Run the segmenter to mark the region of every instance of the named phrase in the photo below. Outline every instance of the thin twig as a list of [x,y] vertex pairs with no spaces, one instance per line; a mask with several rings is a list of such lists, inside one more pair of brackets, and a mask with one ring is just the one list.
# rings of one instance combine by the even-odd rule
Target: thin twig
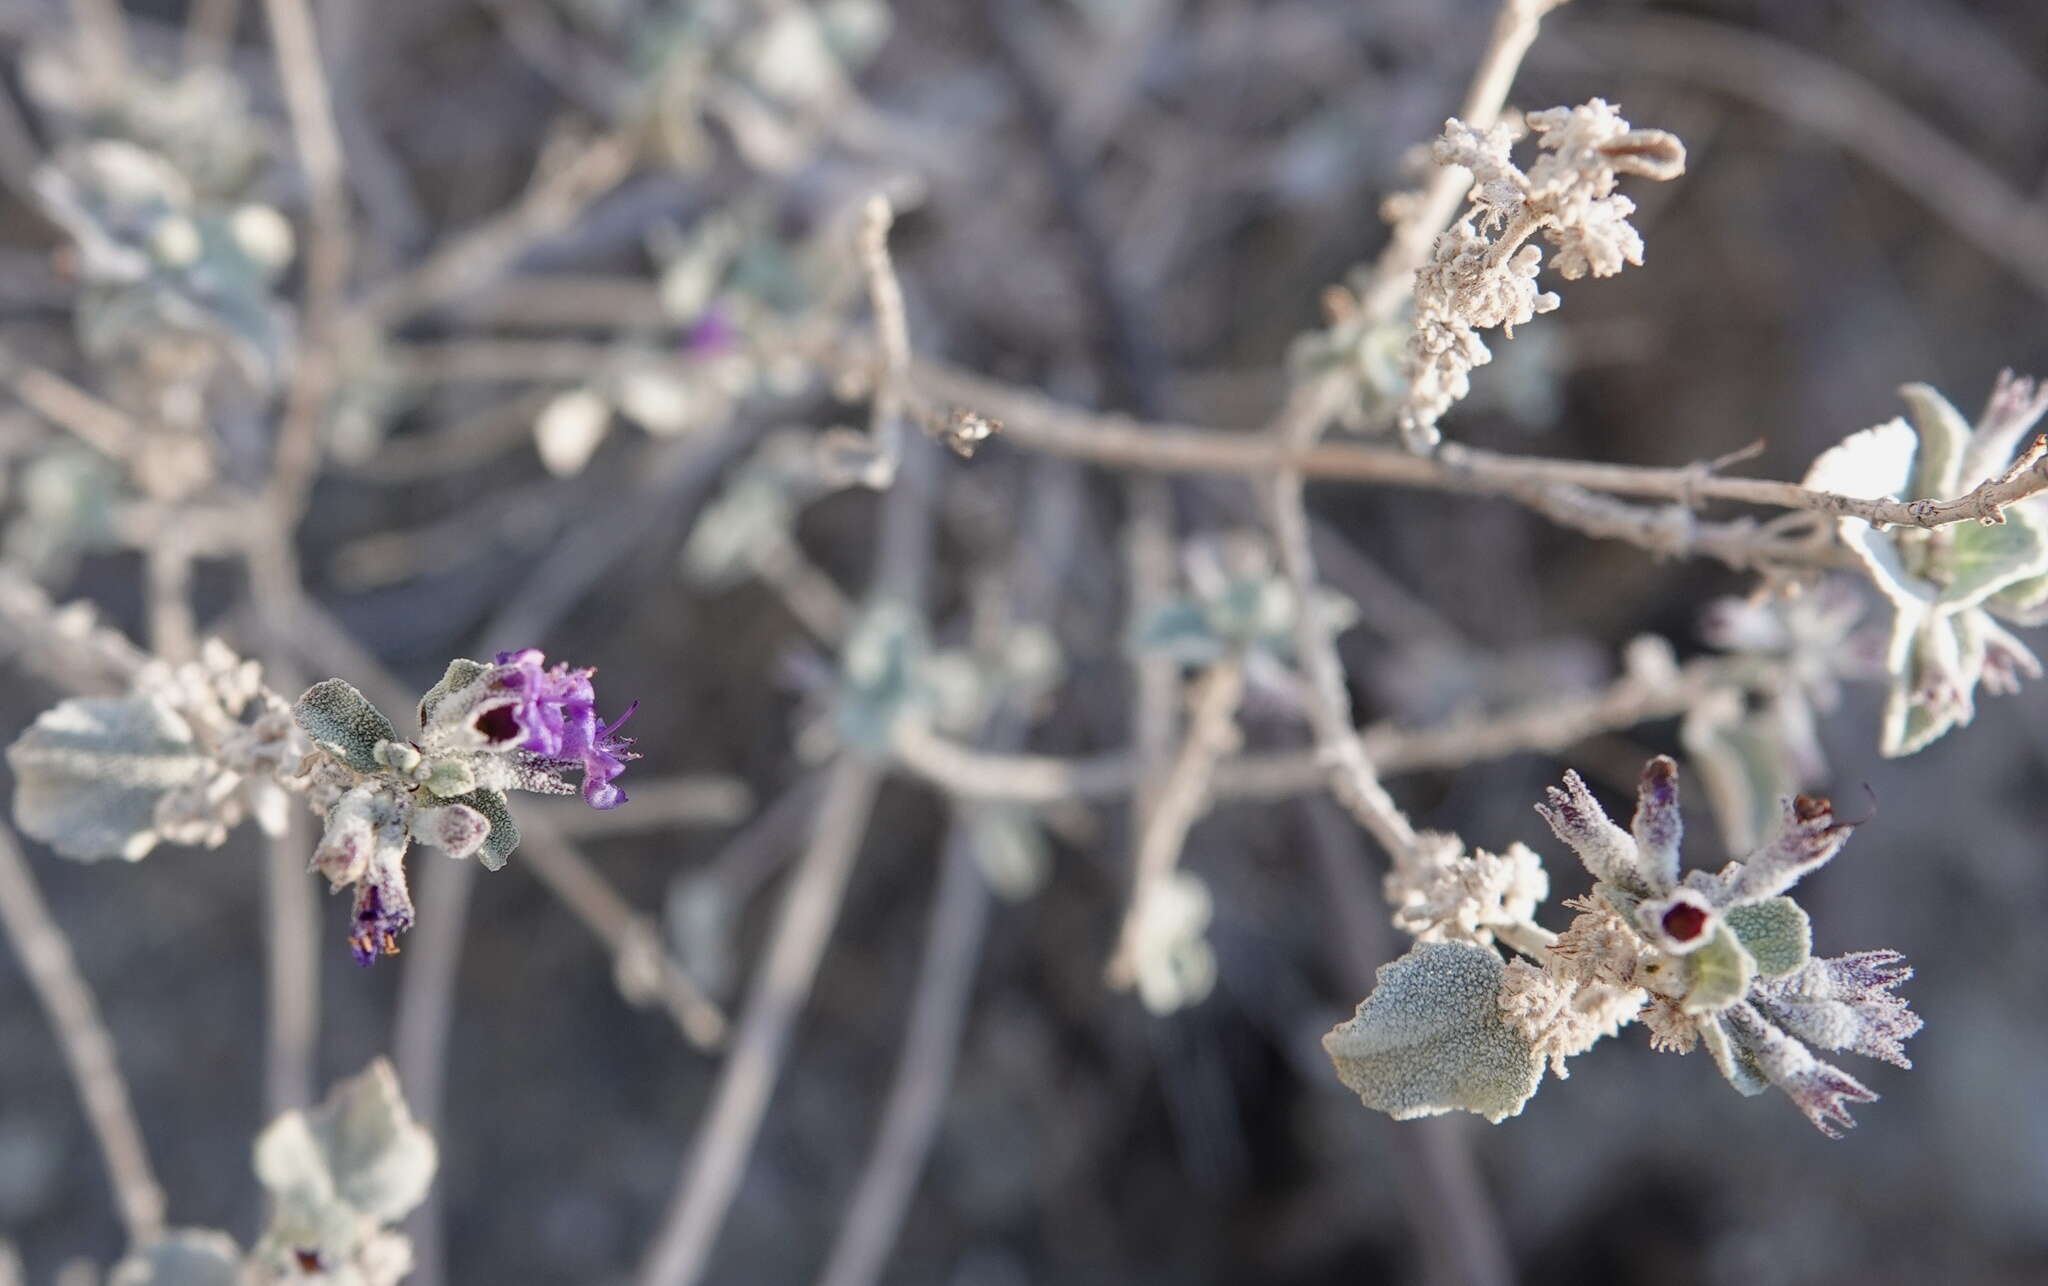
[[944,844],[937,891],[934,896],[908,1026],[880,1126],[820,1278],[820,1286],[871,1286],[879,1277],[899,1231],[903,1214],[937,1132],[954,1073],[991,900],[986,878],[973,854],[972,839],[965,823],[956,819]]
[[311,231],[305,261],[303,341],[298,348],[267,490],[282,532],[288,533],[297,522],[319,464],[321,427],[339,367],[335,347],[352,253],[344,152],[309,0],[263,0],[295,148],[308,185]]
[[0,825],[0,919],[57,1037],[103,1160],[131,1246],[145,1246],[162,1234],[166,1198],[154,1174],[113,1043],[90,989],[79,972],[68,941],[40,895],[31,870],[10,829]]
[[592,203],[614,189],[631,174],[640,152],[637,134],[621,130],[576,147],[566,160],[552,149],[542,160],[559,162],[543,170],[515,205],[458,236],[403,276],[384,282],[362,298],[352,312],[352,323],[374,330],[391,330],[415,315],[454,301],[505,272],[532,246],[570,226]]
[[[957,810],[946,844],[910,1017],[883,1116],[821,1276],[822,1286],[870,1286],[879,1276],[898,1235],[946,1107],[979,959],[991,895]],[[1033,472],[1030,529],[1004,582],[1012,586],[1006,617],[1013,622],[1044,620],[1055,611],[1080,540],[1073,512],[1080,493],[1076,469],[1061,462],[1040,461]],[[990,742],[1006,749],[1022,742],[1029,716],[1014,705],[996,711],[984,732]],[[1023,572],[1035,555],[1036,576]]]
[[187,11],[182,53],[187,68],[203,66],[221,66],[227,63],[241,11],[241,0],[193,0]]
[[315,1055],[319,1026],[320,933],[318,892],[307,876],[308,855],[312,846],[305,814],[294,806],[283,833],[271,841],[264,873],[263,928],[265,939],[266,1034],[265,1101],[268,1116],[313,1102],[315,1090]]
[[19,400],[54,425],[69,432],[110,460],[126,463],[130,459],[140,431],[130,415],[100,399],[61,376],[0,350],[0,376]]
[[744,781],[726,774],[707,773],[675,776],[633,783],[630,809],[592,810],[576,799],[534,800],[523,812],[544,816],[560,835],[573,840],[624,835],[686,827],[713,827],[737,824],[754,815],[754,797]]
[[1174,872],[1189,831],[1206,808],[1214,768],[1222,756],[1235,748],[1237,739],[1236,714],[1244,690],[1244,666],[1233,657],[1212,665],[1196,682],[1189,701],[1190,713],[1186,733],[1172,766],[1160,785],[1143,820],[1133,863],[1132,886],[1117,942],[1104,974],[1110,986],[1121,991],[1135,984],[1137,978],[1139,933],[1146,902]]
[[1931,528],[1963,521],[1997,520],[2004,508],[2048,489],[2048,465],[2038,456],[2027,456],[2013,475],[1987,481],[1964,496],[1944,501],[1852,497],[1772,480],[1725,477],[1703,467],[1668,468],[1518,456],[1449,444],[1427,458],[1400,449],[1344,444],[1291,447],[1268,436],[1168,424],[1150,424],[1074,408],[1037,394],[920,360],[914,372],[914,388],[935,401],[969,405],[1004,422],[1003,436],[1017,445],[1107,465],[1166,473],[1269,476],[1293,469],[1307,479],[1356,482],[1479,495],[1518,497],[1534,484],[1563,484],[1591,491],[1699,505],[1712,500],[1862,519],[1875,524]]
[[668,1013],[687,1038],[702,1049],[715,1047],[723,1042],[728,1024],[722,1009],[668,956],[652,918],[636,912],[568,842],[545,816],[528,815],[522,823],[520,852],[526,865],[613,954],[615,978],[621,994],[637,1006],[658,1006]]
[[[1423,265],[1435,240],[1462,205],[1473,176],[1461,167],[1448,166],[1436,168],[1423,192],[1412,196],[1407,209],[1393,228],[1360,296],[1359,308],[1371,321],[1383,323],[1397,317],[1412,292],[1415,272]],[[1499,119],[1519,68],[1536,37],[1542,16],[1565,0],[1504,0],[1458,117],[1482,132]]]
[[833,767],[808,846],[789,884],[765,958],[749,989],[737,1034],[690,1152],[681,1183],[640,1272],[641,1286],[690,1286],[700,1280],[748,1160],[838,912],[844,888],[864,836],[881,775],[878,765],[856,754],[846,754]]
[[[1429,1279],[1451,1286],[1505,1286],[1513,1281],[1512,1266],[1492,1204],[1471,1160],[1471,1149],[1461,1132],[1466,1124],[1446,1117],[1406,1122],[1379,1121],[1398,1172],[1397,1194],[1430,1264]],[[1304,801],[1308,843],[1334,924],[1323,935],[1349,994],[1365,995],[1375,986],[1377,968],[1392,952],[1385,906],[1367,873],[1367,859],[1355,834],[1325,800]]]
[[128,74],[132,61],[132,54],[127,19],[120,0],[70,0],[71,16],[86,59],[94,65],[94,70],[110,83],[116,83]]
[[[1669,677],[1624,676],[1603,689],[1498,712],[1459,718],[1434,728],[1412,730],[1378,726],[1362,731],[1360,740],[1370,762],[1384,775],[1457,768],[1522,753],[1557,753],[1599,734],[1684,714],[1712,693],[1728,690],[1766,691],[1774,681],[1767,666],[1745,658],[1703,658],[1690,661]],[[1081,758],[985,752],[942,737],[925,725],[912,723],[899,729],[893,747],[901,766],[961,799],[1040,805],[1126,796],[1141,788],[1143,759],[1134,752]],[[1312,791],[1327,782],[1328,769],[1311,751],[1268,751],[1223,758],[1212,773],[1211,787],[1219,799],[1270,800]]]

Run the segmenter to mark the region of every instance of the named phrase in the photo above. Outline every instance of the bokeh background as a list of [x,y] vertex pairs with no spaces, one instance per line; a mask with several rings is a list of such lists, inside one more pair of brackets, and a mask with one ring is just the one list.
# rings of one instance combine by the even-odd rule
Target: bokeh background
[[[516,276],[650,281],[649,228],[744,205],[793,240],[880,178],[917,173],[926,189],[893,238],[919,351],[1083,405],[1251,429],[1283,398],[1289,342],[1321,323],[1318,293],[1381,245],[1378,202],[1415,175],[1413,151],[1454,109],[1494,14],[1487,0],[901,0],[857,85],[888,135],[865,156],[824,144],[781,175],[750,164],[716,126],[695,169],[649,164],[521,257]],[[1578,0],[1549,19],[1512,98],[1530,109],[1602,96],[1688,142],[1688,175],[1637,196],[1648,263],[1611,281],[1564,283],[1564,307],[1507,343],[1445,427],[1456,440],[1546,455],[1678,466],[1767,439],[1755,475],[1791,478],[1840,435],[1897,414],[1900,382],[1929,380],[1973,411],[2001,367],[2048,373],[2048,6],[1981,0],[1657,4]],[[1640,1027],[1598,1046],[1501,1127],[1458,1121],[1526,1283],[2022,1283],[2048,1280],[2047,688],[2036,684],[1910,760],[1876,757],[1877,690],[1856,687],[1822,729],[1838,797],[1875,793],[1877,816],[1804,892],[1822,952],[1895,946],[1916,964],[1914,1071],[1853,1065],[1882,1096],[1845,1142],[1826,1141],[1779,1098],[1739,1099],[1703,1057],[1653,1056]],[[1344,953],[1396,954],[1393,931],[1363,944],[1333,916],[1310,850],[1333,843],[1376,879],[1378,855],[1324,804],[1222,804],[1194,829],[1185,859],[1215,890],[1219,984],[1204,1004],[1162,1019],[1099,983],[1125,885],[1129,824],[1120,806],[1064,816],[1044,889],[991,910],[939,1136],[884,1281],[921,1285],[1412,1282],[1428,1271],[1401,1196],[1396,1132],[1337,1085],[1316,1040],[1357,1001]],[[640,699],[638,779],[720,773],[769,807],[816,773],[797,750],[829,660],[773,591],[752,583],[706,591],[676,574],[676,550],[747,444],[771,427],[858,421],[824,389],[751,399],[686,449],[622,426],[577,477],[544,472],[520,422],[432,467],[378,468],[521,391],[509,382],[448,381],[391,413],[385,451],[322,474],[301,539],[308,589],[392,669],[421,689],[491,621],[548,621],[545,638],[487,638],[598,666],[607,700]],[[621,1000],[607,954],[515,860],[476,882],[462,941],[441,1139],[446,1281],[509,1284],[627,1281],[656,1225],[718,1067],[659,1015]],[[1693,654],[1701,604],[1746,585],[1735,573],[1562,532],[1505,503],[1325,485],[1309,499],[1366,565],[1331,577],[1367,599],[1344,647],[1361,719],[1421,723],[1601,682],[1629,638],[1653,631]],[[578,52],[644,67],[684,3],[616,0],[363,0],[317,5],[339,88],[367,281],[517,198],[552,127],[602,119]],[[263,843],[246,833],[215,852],[164,850],[134,868],[31,856],[117,1038],[175,1221],[253,1234],[260,1211],[246,1156],[263,1111]],[[947,828],[944,798],[907,778],[888,785],[709,1280],[796,1283],[817,1274],[870,1144],[902,1036]],[[1128,696],[1115,476],[1047,464],[997,440],[972,461],[941,462],[931,611],[943,635],[1042,502],[1069,505],[1077,551],[1055,615],[1067,667],[1028,744],[1071,753],[1124,745]],[[0,954],[0,1226],[40,1283],[76,1256],[112,1261],[121,1237],[69,1079],[15,959]],[[728,1000],[757,954],[801,829],[732,821],[586,836],[585,850],[689,960],[729,959]],[[61,237],[22,193],[20,167],[49,136],[23,83],[26,51],[74,30],[64,5],[0,3],[6,91],[25,127],[0,213],[0,340],[84,381]],[[1417,820],[1494,849],[1524,839],[1550,859],[1557,902],[1583,878],[1529,808],[1567,765],[1614,791],[1647,753],[1679,750],[1670,721],[1573,748],[1394,783]],[[340,903],[322,901],[321,1083],[388,1049],[406,957],[360,972],[342,951]],[[797,534],[816,565],[857,594],[873,561],[876,497],[848,491],[809,506]],[[233,65],[285,160],[270,198],[302,214],[258,5],[234,26]],[[137,558],[87,549],[47,582],[139,630]],[[609,337],[617,328],[524,320],[517,290],[408,332]],[[550,551],[622,529],[630,539],[546,607],[520,606]],[[152,0],[127,6],[137,57],[176,61],[184,8]],[[201,623],[248,638],[240,576],[202,565]],[[0,731],[11,737],[58,693],[13,666],[0,690]],[[1230,488],[1175,484],[1183,534],[1231,523]],[[677,914],[708,869],[743,872],[714,925]],[[1292,715],[1252,712],[1255,744],[1298,743]],[[1694,863],[1720,861],[1712,820],[1693,792]],[[378,560],[363,542],[394,533],[433,546]],[[1953,180],[1959,163],[1992,182],[1993,207]],[[1886,113],[1931,127],[1942,153]]]

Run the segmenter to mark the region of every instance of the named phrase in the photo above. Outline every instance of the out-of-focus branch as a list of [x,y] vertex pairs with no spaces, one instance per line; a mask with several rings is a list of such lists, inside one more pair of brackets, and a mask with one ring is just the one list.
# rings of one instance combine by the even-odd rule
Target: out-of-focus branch
[[1893,181],[1907,195],[1925,205],[1986,256],[2010,270],[2039,296],[2048,297],[2048,210],[1870,81],[1776,39],[1721,23],[1673,15],[1614,17],[1605,12],[1596,20],[1573,23],[1570,36],[1544,55],[1582,61],[1588,54],[1659,82],[1689,81],[1742,98],[1828,138]]
[[101,1155],[130,1244],[139,1247],[154,1241],[164,1229],[165,1196],[154,1175],[114,1046],[90,989],[80,974],[64,933],[53,920],[11,830],[0,825],[0,920],[56,1034]]
[[[1773,683],[1768,665],[1741,658],[1703,658],[1689,662],[1667,677],[1626,675],[1600,690],[1486,715],[1456,719],[1436,728],[1410,730],[1382,726],[1364,730],[1359,737],[1371,763],[1383,774],[1456,768],[1520,753],[1556,753],[1597,735],[1684,714],[1711,693],[1734,689],[1764,691]],[[942,737],[925,725],[909,724],[900,729],[894,747],[901,765],[958,797],[1017,803],[1052,804],[1067,800],[1116,798],[1138,789],[1142,774],[1138,756],[1124,753],[1078,758],[985,752]],[[1221,759],[1212,774],[1211,789],[1223,799],[1272,799],[1315,790],[1328,775],[1313,752],[1259,752]]]
[[543,155],[543,168],[524,195],[512,206],[457,237],[405,274],[374,287],[358,303],[350,316],[353,324],[376,330],[388,330],[425,311],[450,303],[505,272],[534,244],[568,227],[587,207],[623,182],[631,173],[640,151],[638,134],[619,130],[570,149],[552,149]]
[[641,1006],[658,1005],[670,1015],[688,1039],[703,1049],[723,1043],[728,1023],[723,1012],[668,956],[653,918],[636,913],[587,860],[576,854],[547,818],[529,815],[522,824],[521,852],[527,865],[613,954],[616,983],[629,1002]]
[[[1410,197],[1408,208],[1395,224],[1360,297],[1360,309],[1373,321],[1384,322],[1397,316],[1413,288],[1414,274],[1426,260],[1433,242],[1462,206],[1472,174],[1461,167],[1438,167],[1423,191]],[[1482,132],[1499,119],[1516,75],[1537,35],[1542,16],[1566,0],[1504,0],[1487,45],[1457,116]]]
[[1125,990],[1136,983],[1139,931],[1146,901],[1173,874],[1189,831],[1206,807],[1215,766],[1237,743],[1236,713],[1244,691],[1244,666],[1234,657],[1213,665],[1197,680],[1189,700],[1190,712],[1185,736],[1171,766],[1158,787],[1143,818],[1135,853],[1131,891],[1115,948],[1104,973],[1111,987]]
[[305,259],[303,338],[296,355],[267,491],[283,532],[294,528],[319,465],[320,431],[339,365],[335,347],[352,252],[344,153],[309,0],[263,0],[295,147],[308,184],[311,228]]
[[738,1032],[687,1160],[683,1177],[638,1277],[643,1286],[688,1286],[700,1280],[752,1150],[835,920],[882,776],[877,764],[849,752],[833,767],[813,829],[811,842],[792,876],[764,958],[750,987]]

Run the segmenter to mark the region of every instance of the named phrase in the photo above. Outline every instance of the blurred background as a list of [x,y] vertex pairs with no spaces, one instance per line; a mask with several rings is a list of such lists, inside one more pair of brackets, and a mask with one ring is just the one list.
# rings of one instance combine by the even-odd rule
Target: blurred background
[[[878,186],[903,197],[893,240],[917,353],[1099,410],[1251,430],[1281,402],[1324,292],[1385,240],[1378,202],[1418,181],[1418,152],[1460,100],[1497,9],[1489,0],[315,0],[346,170],[347,300],[375,300],[375,340],[304,316],[308,269],[249,215],[207,279],[112,290],[81,224],[112,216],[64,149],[120,137],[169,160],[196,209],[281,211],[303,252],[322,189],[298,162],[263,6],[226,0],[0,2],[0,347],[155,424],[164,452],[124,473],[47,426],[19,389],[0,406],[7,564],[144,638],[145,544],[180,504],[266,477],[286,390],[311,353],[335,370],[296,554],[305,592],[415,693],[453,656],[527,645],[598,670],[607,714],[638,698],[629,806],[568,834],[715,999],[738,1003],[815,805],[833,656],[805,612],[804,575],[860,596],[876,562],[878,496],[783,485],[776,435],[865,419],[814,357],[861,307],[851,212]],[[1503,344],[1444,428],[1452,440],[1545,456],[1677,466],[1767,441],[1747,473],[1792,479],[1841,435],[1898,414],[1897,385],[1924,379],[1973,414],[2002,367],[2048,374],[2048,6],[1956,0],[1672,4],[1579,0],[1548,18],[1510,101],[1531,110],[1600,96],[1688,143],[1682,180],[1634,186],[1647,263],[1613,280],[1558,283],[1565,305]],[[1120,801],[1079,801],[979,831],[978,870],[997,890],[949,967],[969,979],[956,1073],[883,1281],[936,1286],[1429,1281],[1411,1141],[1339,1086],[1317,1040],[1362,997],[1353,960],[1399,953],[1393,929],[1337,916],[1319,861],[1378,879],[1381,855],[1324,800],[1222,801],[1194,827],[1184,860],[1213,890],[1216,985],[1203,1002],[1162,1018],[1101,984],[1127,887],[1131,824]],[[1897,947],[1916,965],[1914,1071],[1848,1066],[1882,1095],[1843,1143],[1821,1138],[1780,1098],[1740,1099],[1702,1056],[1653,1055],[1639,1026],[1599,1045],[1500,1127],[1462,1117],[1425,1137],[1474,1164],[1520,1281],[1711,1284],[2048,1282],[2047,686],[2034,684],[1912,759],[1876,757],[1878,687],[1852,686],[1821,728],[1833,795],[1876,799],[1876,816],[1804,891],[1822,953]],[[360,971],[345,958],[340,901],[318,903],[318,1087],[393,1049],[398,996],[427,952],[452,966],[436,1234],[421,1233],[428,1269],[457,1284],[629,1281],[658,1225],[720,1063],[619,990],[613,958],[517,856],[436,919],[442,877],[414,875],[423,921],[397,958]],[[1363,613],[1342,644],[1360,720],[1420,726],[1602,685],[1640,633],[1700,653],[1699,610],[1745,577],[1560,530],[1506,502],[1318,484],[1329,578]],[[263,1122],[267,845],[247,827],[215,851],[165,848],[137,866],[30,859],[106,1013],[176,1222],[256,1231],[248,1144]],[[817,982],[706,1279],[727,1284],[813,1280],[855,1195],[898,1060],[948,841],[962,814],[929,785],[898,774],[883,789]],[[964,647],[986,601],[1047,584],[1060,661],[1005,735],[1044,753],[1093,754],[1130,743],[1123,478],[1025,452],[997,437],[970,461],[932,453],[931,633]],[[0,1227],[39,1283],[76,1258],[116,1259],[122,1233],[62,1059],[13,955],[0,955]],[[1684,750],[1668,719],[1571,747],[1391,783],[1419,824],[1545,853],[1556,903],[1585,881],[1530,808],[1569,765],[1617,801],[1645,755]],[[193,537],[195,625],[257,655],[277,643],[240,566]],[[1247,525],[1250,488],[1181,479],[1166,492],[1180,539]],[[0,699],[8,740],[62,692],[14,657]],[[1243,721],[1251,745],[1301,745],[1298,715],[1252,702]],[[1715,819],[1691,789],[1692,864],[1723,860]],[[497,259],[417,272],[481,226]]]

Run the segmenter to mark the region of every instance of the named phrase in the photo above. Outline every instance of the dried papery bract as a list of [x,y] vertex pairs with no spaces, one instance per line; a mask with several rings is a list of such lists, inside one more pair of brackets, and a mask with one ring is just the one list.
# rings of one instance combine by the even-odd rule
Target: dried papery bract
[[1584,105],[1531,114],[1525,120],[1544,151],[1525,173],[1510,156],[1520,131],[1506,122],[1481,131],[1452,118],[1431,151],[1436,164],[1462,166],[1474,174],[1467,211],[1436,240],[1429,260],[1416,275],[1413,327],[1401,362],[1408,386],[1395,418],[1409,446],[1423,451],[1439,440],[1438,419],[1470,390],[1469,372],[1493,356],[1479,332],[1497,327],[1512,338],[1514,327],[1559,306],[1558,295],[1536,289],[1543,255],[1530,239],[1539,233],[1555,248],[1551,264],[1566,280],[1617,274],[1625,264],[1641,265],[1644,243],[1628,219],[1635,204],[1614,190],[1623,173],[1664,182],[1684,172],[1684,147],[1665,131],[1632,129],[1609,104],[1596,98]]

